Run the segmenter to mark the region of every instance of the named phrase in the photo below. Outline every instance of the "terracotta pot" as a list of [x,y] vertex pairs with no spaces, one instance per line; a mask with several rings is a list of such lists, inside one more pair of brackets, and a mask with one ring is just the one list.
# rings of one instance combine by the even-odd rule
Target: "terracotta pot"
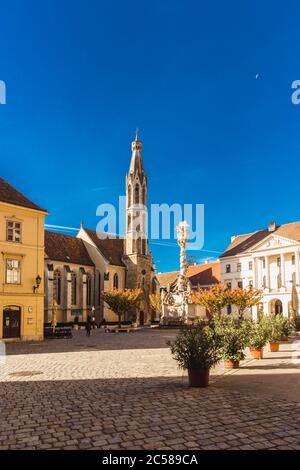
[[269,342],[269,348],[270,352],[278,352],[279,350],[279,342]]
[[209,384],[209,371],[211,371],[208,368],[204,369],[188,369],[189,385],[191,387],[207,387]]
[[285,337],[282,337],[281,341],[285,342],[289,341],[289,337],[287,336],[283,336]]
[[234,369],[239,368],[239,361],[225,360],[224,363],[224,367],[227,369]]
[[255,359],[263,359],[263,349],[258,349],[250,348],[250,352],[252,357]]

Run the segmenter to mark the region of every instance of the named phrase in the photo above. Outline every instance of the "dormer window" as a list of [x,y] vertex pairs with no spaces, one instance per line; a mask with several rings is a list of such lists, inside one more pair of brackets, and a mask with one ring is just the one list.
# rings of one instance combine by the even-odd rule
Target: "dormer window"
[[11,221],[7,221],[6,226],[6,240],[9,241],[17,243],[21,243],[21,223],[19,222]]

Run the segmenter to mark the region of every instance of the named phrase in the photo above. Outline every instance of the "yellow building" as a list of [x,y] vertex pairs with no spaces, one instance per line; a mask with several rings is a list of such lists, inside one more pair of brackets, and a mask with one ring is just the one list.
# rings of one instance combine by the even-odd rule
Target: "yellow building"
[[43,340],[44,295],[44,219],[47,212],[36,205],[4,180],[0,177],[0,311],[0,339],[8,340],[20,338],[22,340]]

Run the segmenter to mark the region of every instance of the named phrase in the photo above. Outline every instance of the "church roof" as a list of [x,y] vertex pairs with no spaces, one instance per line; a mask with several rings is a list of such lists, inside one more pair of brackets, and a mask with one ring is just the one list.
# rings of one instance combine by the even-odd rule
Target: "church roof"
[[273,234],[297,241],[300,241],[300,222],[292,222],[276,227],[274,231],[269,231],[268,228],[254,232],[244,235],[236,236],[232,242],[220,256],[220,257],[224,257],[233,256],[241,253],[246,252],[253,246],[268,236]]
[[118,266],[124,266],[124,262],[123,264],[122,258],[124,254],[124,239],[120,238],[108,238],[102,239],[98,238],[96,230],[84,229],[89,236],[93,242],[97,247],[110,264]]
[[2,178],[0,178],[0,201],[3,202],[15,205],[40,211],[47,213],[46,209],[43,209],[29,199],[20,192],[10,184]]
[[[191,283],[192,287],[204,286],[208,286],[216,284],[220,282],[220,262],[212,262],[212,263],[193,265],[188,266],[187,272],[187,276]],[[172,285],[175,281],[179,273],[180,272],[173,272],[161,273],[157,275],[161,287],[167,287],[168,284]]]
[[89,256],[89,255],[82,240],[79,238],[55,232],[45,231],[45,252],[48,258],[51,260],[77,264],[88,266],[93,266],[94,264]]

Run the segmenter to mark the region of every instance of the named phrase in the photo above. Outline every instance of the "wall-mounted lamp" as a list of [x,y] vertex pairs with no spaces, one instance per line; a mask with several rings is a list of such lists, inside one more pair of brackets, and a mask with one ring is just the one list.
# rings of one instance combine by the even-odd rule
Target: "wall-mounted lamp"
[[35,294],[37,290],[38,290],[41,283],[41,279],[42,280],[40,275],[38,274],[35,280],[36,281],[36,285],[34,286],[33,287],[33,291]]

